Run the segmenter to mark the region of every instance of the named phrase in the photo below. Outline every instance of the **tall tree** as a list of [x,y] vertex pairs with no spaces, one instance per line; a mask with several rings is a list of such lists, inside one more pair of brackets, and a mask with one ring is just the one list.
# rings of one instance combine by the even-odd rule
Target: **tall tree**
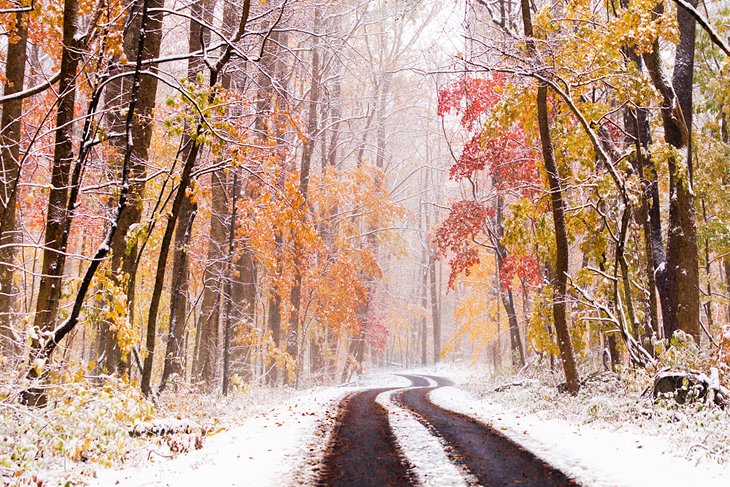
[[[5,101],[2,106],[2,118],[0,122],[0,297],[0,353],[14,354],[19,350],[18,343],[19,339],[16,335],[14,314],[18,290],[14,282],[14,260],[18,250],[13,246],[18,240],[19,231],[16,220],[17,193],[20,176],[20,154],[21,122],[23,98]],[[4,95],[11,95],[21,92],[24,87],[28,32],[27,27],[28,13],[21,11],[15,14],[15,26],[9,38],[5,71]]]
[[[148,314],[146,341],[147,356],[145,357],[141,385],[142,392],[146,395],[150,395],[152,391],[151,383],[155,352],[158,314],[165,277],[165,268],[175,229],[187,191],[191,181],[193,168],[203,144],[202,138],[198,136],[192,139],[188,150],[184,151],[180,179],[165,227],[155,275],[153,291]],[[235,34],[225,46],[222,52],[215,62],[209,65],[209,93],[207,99],[209,104],[214,100],[219,83],[219,77],[223,69],[230,60],[234,52],[235,43],[243,37],[246,31],[250,12],[250,0],[244,0],[241,8],[240,21]],[[192,133],[201,134],[204,128],[204,119],[198,114],[195,118],[195,127]]]
[[[64,257],[74,211],[78,207],[82,172],[96,135],[96,125],[94,121],[109,75],[108,68],[96,77],[89,100],[77,156],[73,159],[73,148],[70,131],[73,118],[73,101],[75,90],[76,71],[82,51],[71,42],[80,42],[75,33],[78,16],[78,3],[66,3],[71,12],[64,11],[64,47],[62,53],[59,88],[64,86],[58,106],[56,129],[56,147],[52,172],[52,183],[70,175],[66,192],[53,195],[58,189],[54,184],[49,200],[48,219],[55,210],[54,215],[62,219],[54,224],[53,231],[60,235],[60,242],[51,241],[55,247],[47,247],[44,253],[44,267],[46,264],[46,253],[56,247],[58,256]],[[48,377],[48,362],[60,342],[74,330],[79,321],[83,305],[97,270],[110,251],[110,245],[118,227],[119,219],[127,203],[132,143],[132,130],[143,63],[138,57],[133,73],[133,82],[125,126],[126,149],[124,155],[118,199],[110,226],[84,272],[67,318],[57,326],[60,291],[54,288],[62,284],[64,259],[56,259],[49,267],[55,274],[43,276],[56,278],[52,285],[47,285],[46,295],[50,299],[56,299],[55,303],[49,302],[41,313],[40,291],[36,323],[41,316],[41,326],[31,344],[30,366],[26,375],[31,385],[20,394],[21,401],[29,406],[42,407],[46,405],[48,398],[45,388]],[[141,29],[138,41],[138,51],[143,49],[146,37],[145,28],[149,13],[149,4],[144,0],[141,7]],[[61,199],[65,199],[66,208],[55,208],[50,204],[55,200],[58,205]],[[66,53],[73,48],[74,54]],[[46,230],[50,231],[47,219]],[[73,162],[73,173],[69,174]],[[46,233],[46,243],[50,239]],[[67,28],[66,22],[73,25]]]
[[[312,160],[318,135],[318,122],[321,75],[320,54],[316,39],[319,34],[321,19],[321,12],[320,7],[316,5],[313,17],[313,33],[315,40],[312,47],[311,68],[311,81],[309,93],[309,103],[305,138],[303,142],[300,171],[299,190],[302,199],[300,204],[304,207],[302,213],[307,219],[308,211],[308,192]],[[294,281],[290,292],[291,310],[287,340],[287,352],[297,365],[298,373],[299,355],[299,332],[301,328],[301,303],[303,260],[303,251],[301,242],[295,236],[294,249]]]
[[[138,255],[137,239],[128,235],[131,228],[141,222],[143,211],[143,197],[146,185],[146,178],[150,146],[154,127],[152,117],[156,102],[158,79],[155,74],[158,70],[158,64],[152,64],[147,75],[142,76],[137,96],[136,109],[136,122],[132,128],[133,143],[131,147],[130,174],[130,182],[132,186],[129,196],[130,201],[122,210],[119,220],[119,229],[114,235],[111,246],[111,271],[113,281],[120,285],[127,285],[127,306],[130,322],[134,323],[134,302]],[[125,31],[123,42],[124,55],[131,62],[152,60],[159,57],[162,39],[162,29],[164,0],[148,0],[149,8],[146,21],[147,31],[142,53],[138,52],[142,13],[139,9],[129,8],[128,27]],[[101,365],[110,371],[122,371],[126,364],[119,352],[116,332],[112,331],[107,323],[102,322],[100,333],[100,355],[103,359]],[[128,101],[131,84],[126,77],[109,86],[107,101],[111,104],[125,107]],[[123,130],[126,114],[123,110],[113,110],[110,117],[110,131],[114,133]],[[121,150],[125,150],[126,141],[113,137],[112,142]],[[128,237],[132,237],[130,248],[128,248]],[[135,2],[131,2],[130,8],[134,6]]]
[[[675,73],[672,84],[667,80],[662,63],[658,39],[653,42],[652,51],[644,54],[643,58],[652,81],[661,96],[661,114],[665,141],[676,150],[667,155],[667,163],[669,171],[669,210],[667,248],[666,252],[668,309],[663,311],[663,322],[664,334],[668,339],[677,329],[692,335],[698,343],[700,338],[699,307],[699,264],[692,183],[690,141],[692,102],[692,70],[694,65],[695,21],[691,15],[677,15],[680,26],[680,41],[676,52]],[[662,15],[665,6],[661,3],[656,6],[655,15]]]
[[[184,358],[184,338],[188,312],[189,270],[189,245],[194,221],[197,214],[197,203],[192,193],[196,189],[192,186],[190,191],[186,191],[180,208],[179,222],[176,226],[173,253],[172,278],[170,305],[170,320],[160,390],[164,388],[171,375],[184,376],[183,364]],[[212,6],[210,0],[197,0],[190,5],[191,15],[188,40],[189,52],[193,53],[205,50],[210,36],[210,31],[202,26],[210,22]],[[190,57],[188,61],[188,71],[187,75],[189,82],[199,85],[198,78],[203,76],[204,64],[200,58]],[[198,135],[185,132],[181,142],[183,159],[187,161],[189,151],[194,150],[194,138]],[[229,6],[225,13],[231,16],[233,8]],[[220,78],[223,82],[224,72]]]
[[[567,386],[567,391],[572,394],[577,394],[579,387],[577,368],[566,315],[566,290],[569,256],[568,238],[566,227],[562,184],[560,174],[555,160],[553,144],[551,139],[548,106],[548,86],[542,82],[538,85],[536,106],[538,114],[538,122],[543,160],[548,179],[550,192],[555,236],[556,254],[553,284],[554,288],[553,319]],[[522,17],[524,31],[527,41],[528,54],[533,57],[536,53],[532,17],[529,0],[521,0]]]
[[211,194],[210,233],[208,243],[206,263],[203,278],[203,291],[199,332],[199,353],[196,361],[198,368],[196,375],[208,390],[213,390],[215,377],[219,335],[221,296],[221,286],[224,276],[224,266],[226,238],[226,224],[228,220],[227,189],[227,174],[222,171],[211,173]]
[[[78,0],[66,0],[64,4],[63,19],[63,46],[60,65],[59,96],[55,129],[55,139],[46,225],[41,278],[37,295],[37,301],[34,325],[40,333],[47,333],[54,329],[59,310],[62,290],[62,280],[65,269],[69,231],[68,199],[71,167],[74,157],[73,137],[74,131],[76,92],[77,71],[81,56],[78,32]],[[34,350],[42,346],[41,341],[37,340],[33,343]]]

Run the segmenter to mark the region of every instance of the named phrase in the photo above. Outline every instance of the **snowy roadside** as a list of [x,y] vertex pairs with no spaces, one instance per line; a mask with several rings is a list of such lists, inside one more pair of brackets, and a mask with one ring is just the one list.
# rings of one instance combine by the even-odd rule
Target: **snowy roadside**
[[322,426],[338,401],[346,392],[341,389],[323,389],[266,412],[244,420],[239,426],[217,434],[207,439],[203,448],[172,459],[168,459],[151,454],[147,463],[115,471],[109,470],[99,472],[98,478],[90,485],[107,486],[114,485],[137,486],[192,486],[205,485],[212,481],[221,486],[252,484],[264,486],[291,483],[296,475],[306,475],[298,464],[304,458],[316,452],[308,451],[315,438],[324,433]]
[[587,392],[577,398],[553,395],[554,387],[541,386],[536,380],[514,381],[518,385],[509,387],[503,392],[494,392],[496,384],[461,371],[442,368],[437,370],[423,369],[421,373],[447,376],[455,379],[459,386],[470,391],[449,387],[436,389],[430,395],[431,400],[442,407],[479,419],[585,485],[595,486],[700,485],[730,485],[730,472],[722,458],[709,458],[708,451],[721,451],[730,442],[730,425],[725,412],[707,411],[692,420],[680,411],[667,412],[659,408],[648,407],[639,400],[623,399],[599,391]]
[[206,439],[203,448],[171,459],[152,453],[144,460],[120,470],[102,470],[90,484],[94,486],[108,486],[121,485],[133,487],[150,486],[194,486],[211,484],[223,486],[244,485],[271,486],[307,484],[316,478],[328,443],[340,400],[349,393],[368,387],[400,387],[410,384],[407,379],[386,374],[372,374],[341,387],[332,387],[303,391],[281,405],[243,420],[238,425]]

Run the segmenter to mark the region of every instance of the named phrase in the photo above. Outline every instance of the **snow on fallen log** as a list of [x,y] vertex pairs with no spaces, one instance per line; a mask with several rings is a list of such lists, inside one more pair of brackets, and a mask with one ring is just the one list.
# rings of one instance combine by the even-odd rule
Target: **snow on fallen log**
[[194,421],[186,419],[176,418],[165,418],[136,424],[130,429],[129,434],[134,437],[141,436],[162,436],[174,434],[196,434],[198,433],[205,434],[204,429]]
[[654,399],[663,398],[671,398],[680,405],[689,402],[702,401],[720,406],[725,407],[730,397],[729,391],[720,384],[718,368],[712,367],[709,376],[700,372],[670,371],[672,370],[663,371],[656,375],[654,382],[653,395]]
[[499,387],[494,388],[494,392],[503,392],[508,390],[512,388],[523,387],[531,387],[537,385],[538,381],[531,379],[522,379],[511,382],[503,384],[498,386]]

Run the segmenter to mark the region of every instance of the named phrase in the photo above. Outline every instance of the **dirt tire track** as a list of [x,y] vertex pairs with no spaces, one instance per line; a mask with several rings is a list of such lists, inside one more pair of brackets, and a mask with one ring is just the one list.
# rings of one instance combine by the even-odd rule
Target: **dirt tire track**
[[[403,407],[415,413],[419,420],[434,434],[441,437],[449,446],[447,452],[452,461],[464,466],[485,486],[495,486],[516,485],[542,487],[565,486],[574,486],[578,485],[562,472],[549,465],[490,427],[470,417],[441,408],[430,401],[428,395],[435,387],[406,390],[395,395],[393,399]],[[438,387],[453,384],[445,378],[427,376],[437,382]],[[403,375],[413,382],[423,383],[414,376]]]
[[321,475],[316,485],[337,487],[352,486],[392,487],[417,485],[411,466],[404,457],[389,426],[387,411],[374,401],[380,393],[400,388],[381,388],[352,393],[343,400],[331,442],[326,453]]

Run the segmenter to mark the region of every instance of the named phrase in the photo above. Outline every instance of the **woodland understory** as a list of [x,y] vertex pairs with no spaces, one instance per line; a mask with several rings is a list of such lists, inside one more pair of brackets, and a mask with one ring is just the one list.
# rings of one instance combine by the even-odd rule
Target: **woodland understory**
[[[642,408],[726,419],[730,365],[730,8],[723,0],[403,0],[260,0],[0,0],[0,291],[0,479],[36,483],[36,473],[71,462],[74,482],[83,478],[86,465],[117,466],[153,440],[129,437],[130,427],[157,418],[182,416],[203,426],[198,438],[167,446],[169,454],[189,450],[252,411],[312,387],[342,384],[368,369],[400,369],[448,362],[490,375],[525,377],[541,367],[540,386],[556,391],[551,400],[556,409],[595,390],[595,377],[611,376],[611,398],[642,398]],[[713,450],[717,461],[727,461],[727,452]],[[652,413],[655,422],[672,420],[662,413]],[[612,415],[598,403],[595,415]]]

